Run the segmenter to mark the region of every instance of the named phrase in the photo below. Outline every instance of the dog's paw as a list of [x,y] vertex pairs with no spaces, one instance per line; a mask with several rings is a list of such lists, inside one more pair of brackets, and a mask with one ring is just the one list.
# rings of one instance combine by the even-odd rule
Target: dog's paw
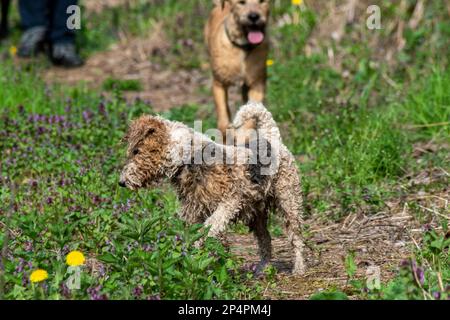
[[263,277],[264,275],[264,270],[268,267],[270,262],[265,260],[264,261],[260,261],[255,267],[254,271],[254,275],[257,277]]

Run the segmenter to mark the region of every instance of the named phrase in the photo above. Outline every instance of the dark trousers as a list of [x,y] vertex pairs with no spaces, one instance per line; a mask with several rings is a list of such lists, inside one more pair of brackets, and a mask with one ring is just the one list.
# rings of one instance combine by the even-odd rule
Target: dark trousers
[[19,0],[19,9],[23,26],[26,30],[33,27],[40,26],[48,27],[48,36],[51,43],[61,43],[74,42],[75,38],[74,30],[67,29],[67,20],[70,15],[66,13],[68,7],[72,5],[76,5],[78,1],[76,0]]
[[0,35],[6,34],[8,30],[8,14],[10,2],[10,0],[1,0],[1,9],[0,31]]

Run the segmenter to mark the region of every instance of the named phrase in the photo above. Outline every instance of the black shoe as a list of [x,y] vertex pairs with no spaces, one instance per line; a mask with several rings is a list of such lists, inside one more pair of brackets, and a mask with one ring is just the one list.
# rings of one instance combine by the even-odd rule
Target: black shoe
[[73,68],[83,66],[84,62],[81,58],[76,51],[75,45],[71,43],[63,43],[59,44],[54,44],[51,51],[51,59],[54,65],[60,66],[68,68]]
[[20,57],[24,58],[28,58],[36,55],[39,53],[44,51],[44,43],[45,43],[47,28],[41,26],[31,28],[24,32],[21,38],[17,54]]

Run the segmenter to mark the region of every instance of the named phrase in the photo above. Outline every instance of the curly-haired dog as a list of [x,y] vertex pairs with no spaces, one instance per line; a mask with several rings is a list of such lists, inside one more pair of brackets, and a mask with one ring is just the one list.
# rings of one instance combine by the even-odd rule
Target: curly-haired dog
[[214,8],[205,27],[205,41],[208,48],[213,74],[213,92],[218,120],[218,127],[224,134],[231,121],[230,111],[228,101],[228,88],[233,85],[238,84],[242,87],[242,95],[245,104],[249,100],[262,102],[265,96],[266,82],[266,64],[269,48],[269,42],[266,30],[269,19],[270,7],[270,0],[216,0]]
[[[167,120],[157,116],[143,116],[132,122],[125,138],[128,143],[127,162],[120,175],[120,186],[134,189],[151,186],[165,178],[175,187],[182,205],[180,216],[189,223],[202,223],[210,227],[209,235],[215,237],[222,236],[230,222],[240,220],[247,224],[254,233],[258,243],[261,260],[258,271],[271,260],[271,238],[267,226],[269,211],[274,208],[283,216],[289,239],[294,251],[294,273],[301,274],[305,269],[302,252],[303,244],[300,231],[302,208],[302,200],[300,180],[294,158],[287,148],[282,144],[279,130],[271,115],[261,103],[251,102],[239,109],[234,124],[237,130],[249,123],[254,123],[256,127],[255,139],[250,139],[247,146],[234,146],[219,144],[202,134],[180,123]],[[264,145],[268,156],[261,151]],[[260,150],[255,151],[255,144]]]

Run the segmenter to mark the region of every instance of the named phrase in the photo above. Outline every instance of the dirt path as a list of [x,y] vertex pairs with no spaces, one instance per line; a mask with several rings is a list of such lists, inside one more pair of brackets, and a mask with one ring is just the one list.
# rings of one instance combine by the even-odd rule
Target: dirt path
[[[368,267],[378,267],[380,271],[381,281],[385,282],[393,278],[401,261],[409,257],[415,245],[419,244],[423,230],[410,209],[408,204],[413,202],[431,210],[440,210],[448,208],[449,191],[447,189],[442,195],[423,194],[410,196],[402,201],[398,200],[387,203],[386,210],[373,215],[351,214],[339,223],[330,223],[330,221],[322,221],[317,217],[306,220],[305,224],[309,225],[310,229],[305,252],[308,268],[306,275],[299,277],[290,275],[292,255],[287,239],[283,237],[277,237],[273,239],[273,257],[272,264],[278,271],[275,288],[268,288],[264,294],[265,298],[276,299],[307,299],[314,293],[336,287],[345,292],[349,287],[347,283],[348,279],[345,268],[345,257],[352,251],[355,255],[355,262],[357,266],[356,278],[366,279]],[[231,243],[232,251],[249,263],[257,263],[258,259],[256,243],[251,234],[245,235],[230,234],[229,238]],[[430,222],[435,228],[440,229],[431,218]]]
[[197,103],[203,104],[210,102],[210,97],[199,92],[199,88],[209,85],[209,75],[199,70],[172,70],[168,68],[164,68],[159,64],[153,61],[152,57],[165,55],[169,49],[169,45],[160,26],[157,26],[146,38],[128,38],[124,36],[121,42],[112,46],[108,50],[94,54],[88,58],[85,65],[81,68],[70,70],[66,70],[58,68],[51,68],[44,71],[44,79],[50,83],[62,83],[68,85],[75,85],[81,82],[98,91],[103,91],[102,86],[106,79],[123,80],[137,80],[142,87],[140,91],[123,93],[130,100],[137,98],[150,102],[157,112],[179,106]]

